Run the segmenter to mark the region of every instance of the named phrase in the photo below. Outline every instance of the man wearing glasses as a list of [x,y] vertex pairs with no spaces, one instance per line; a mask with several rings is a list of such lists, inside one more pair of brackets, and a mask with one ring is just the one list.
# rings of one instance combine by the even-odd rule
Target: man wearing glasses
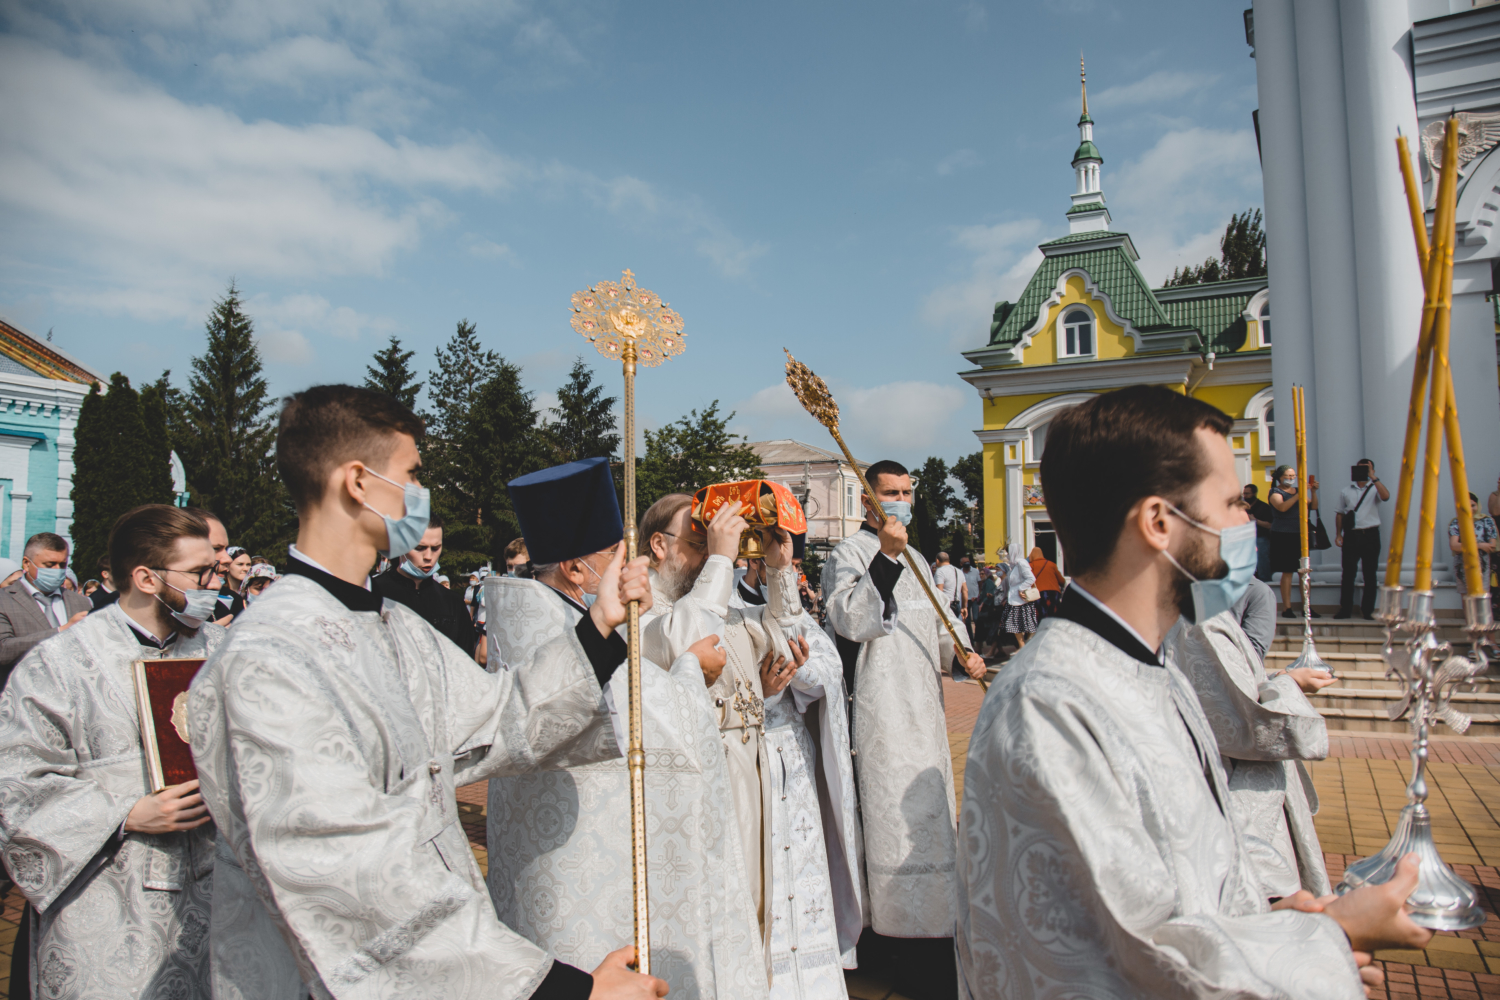
[[206,1000],[210,996],[207,943],[215,836],[195,779],[152,793],[142,762],[141,739],[132,687],[132,661],[170,657],[207,657],[226,633],[211,621],[217,594],[216,563],[207,521],[197,512],[164,505],[147,505],[123,514],[111,532],[108,551],[119,600],[37,645],[18,663],[0,699],[0,784],[9,789],[0,826],[0,855],[28,903],[14,951],[11,995],[57,998],[161,995]]

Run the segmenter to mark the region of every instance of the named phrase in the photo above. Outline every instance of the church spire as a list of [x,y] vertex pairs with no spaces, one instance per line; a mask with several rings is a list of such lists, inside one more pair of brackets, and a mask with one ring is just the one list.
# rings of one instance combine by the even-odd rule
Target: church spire
[[1081,53],[1080,58],[1080,76],[1082,103],[1082,112],[1078,123],[1080,143],[1072,159],[1076,183],[1068,218],[1071,233],[1107,230],[1110,219],[1100,184],[1100,170],[1103,161],[1102,156],[1092,140],[1093,121],[1088,110],[1086,82],[1086,67]]

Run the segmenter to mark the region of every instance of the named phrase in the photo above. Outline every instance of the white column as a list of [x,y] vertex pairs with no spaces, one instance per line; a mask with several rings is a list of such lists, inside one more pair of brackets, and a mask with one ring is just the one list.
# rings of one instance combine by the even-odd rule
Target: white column
[[26,510],[32,494],[28,492],[19,492],[13,489],[11,493],[12,504],[9,537],[9,549],[12,559],[19,562],[27,539],[26,528]]
[[[1360,350],[1358,372],[1363,383],[1362,416],[1365,455],[1375,461],[1379,474],[1392,485],[1397,481],[1423,298],[1422,280],[1395,145],[1398,129],[1407,136],[1414,162],[1421,154],[1410,64],[1410,21],[1404,4],[1369,3],[1365,0],[1340,0],[1349,155],[1356,168],[1350,171],[1350,189],[1355,205],[1353,252],[1357,281]],[[1415,563],[1415,517],[1404,552],[1408,568]],[[1383,505],[1383,544],[1388,545],[1392,505]],[[1446,516],[1441,514],[1441,553],[1446,552]],[[1442,511],[1452,511],[1451,498],[1440,504]],[[1489,376],[1490,397],[1495,398],[1494,377]]]
[[1303,167],[1303,148],[1296,50],[1297,43],[1292,0],[1255,0],[1256,62],[1270,293],[1275,321],[1272,360],[1274,403],[1279,427],[1278,462],[1289,463],[1292,424],[1290,387],[1295,383],[1310,383],[1313,377],[1312,290],[1309,273],[1306,198]]
[[57,495],[55,522],[55,532],[68,540],[71,549],[72,541],[70,532],[74,509],[71,493],[73,475],[75,470],[74,453],[76,442],[75,434],[80,404],[65,402],[58,406],[59,428],[56,442],[58,462],[56,491]]
[[[1483,298],[1491,289],[1490,259],[1455,264],[1453,307],[1450,340],[1450,361],[1459,410],[1470,491],[1477,494],[1483,514],[1489,493],[1495,490],[1500,468],[1500,457],[1495,446],[1500,439],[1500,391],[1497,387],[1497,363],[1493,304]],[[1454,511],[1447,464],[1443,468],[1444,493],[1440,494],[1438,563],[1447,554],[1446,527]]]
[[1331,497],[1347,476],[1338,471],[1357,461],[1364,451],[1363,401],[1359,339],[1360,313],[1355,289],[1354,232],[1348,128],[1349,111],[1344,98],[1343,50],[1337,0],[1305,0],[1294,7],[1303,145],[1303,168],[1306,198],[1314,364],[1315,378],[1308,385],[1308,469],[1328,485],[1324,489]]

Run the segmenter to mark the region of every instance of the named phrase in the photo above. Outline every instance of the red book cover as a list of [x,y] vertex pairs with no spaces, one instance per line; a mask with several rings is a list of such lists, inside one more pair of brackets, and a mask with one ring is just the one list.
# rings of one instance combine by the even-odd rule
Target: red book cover
[[186,710],[189,685],[207,659],[203,658],[165,658],[134,661],[133,666],[136,698],[144,753],[153,792],[197,778],[190,746]]

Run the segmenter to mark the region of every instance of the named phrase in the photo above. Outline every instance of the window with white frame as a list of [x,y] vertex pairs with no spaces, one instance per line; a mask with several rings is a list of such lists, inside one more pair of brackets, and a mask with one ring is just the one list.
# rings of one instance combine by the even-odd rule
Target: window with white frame
[[1263,411],[1262,420],[1265,428],[1266,438],[1269,448],[1270,454],[1274,455],[1276,451],[1274,409],[1274,405],[1267,405]]
[[1261,307],[1258,317],[1258,326],[1260,342],[1260,346],[1265,347],[1271,346],[1272,342],[1270,309],[1268,299]]
[[1094,319],[1092,313],[1084,309],[1075,309],[1066,313],[1063,320],[1059,357],[1086,357],[1094,354]]
[[851,518],[858,516],[857,512],[858,494],[857,486],[854,482],[846,480],[844,484],[844,517]]
[[1050,421],[1031,427],[1031,446],[1030,461],[1039,462],[1044,452],[1046,436]]

